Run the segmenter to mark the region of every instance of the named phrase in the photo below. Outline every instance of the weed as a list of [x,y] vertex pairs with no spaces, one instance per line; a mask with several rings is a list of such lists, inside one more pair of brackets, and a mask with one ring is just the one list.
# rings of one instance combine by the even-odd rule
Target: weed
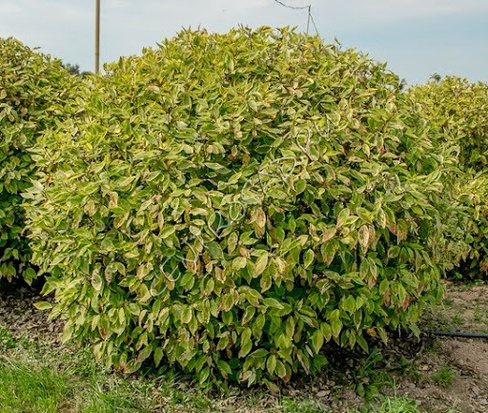
[[465,320],[461,315],[457,314],[452,317],[452,324],[455,325],[460,325],[464,324]]
[[0,326],[0,348],[11,349],[17,347],[17,342],[7,329],[3,328],[5,327]]
[[383,385],[391,384],[391,378],[387,371],[384,368],[384,362],[382,354],[375,347],[365,360],[352,374],[354,383],[356,383],[355,388],[356,393],[360,396],[370,400],[378,394],[378,388]]
[[448,366],[442,366],[444,367],[440,367],[438,371],[433,375],[432,376],[432,380],[438,385],[445,388],[449,387],[452,385],[456,375],[455,371],[450,367]]

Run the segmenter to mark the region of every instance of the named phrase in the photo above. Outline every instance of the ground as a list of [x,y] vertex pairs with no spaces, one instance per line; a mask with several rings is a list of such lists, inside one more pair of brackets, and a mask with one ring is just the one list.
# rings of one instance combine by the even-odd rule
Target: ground
[[[488,338],[456,338],[434,336],[433,331],[460,331],[488,333],[488,285],[476,285],[464,286],[447,283],[447,295],[443,307],[435,307],[427,312],[421,325],[422,335],[420,340],[411,335],[401,334],[391,337],[388,347],[378,343],[375,351],[367,358],[359,354],[350,354],[338,349],[328,349],[334,354],[331,358],[331,368],[322,375],[313,379],[298,379],[281,389],[281,394],[274,395],[262,390],[231,390],[230,394],[223,397],[198,395],[183,379],[170,388],[155,379],[147,387],[144,397],[151,399],[150,407],[139,411],[158,412],[188,412],[192,411],[257,413],[286,412],[343,412],[361,408],[368,412],[377,410],[363,406],[368,404],[377,405],[390,397],[394,399],[408,400],[414,412],[445,413],[488,413]],[[63,324],[59,321],[48,321],[46,313],[35,309],[33,303],[41,299],[36,291],[23,286],[14,288],[4,285],[0,289],[0,365],[9,355],[14,358],[21,355],[17,341],[22,340],[30,345],[25,348],[35,348],[37,353],[51,352],[64,362],[49,361],[57,365],[53,369],[62,369],[67,362],[66,356],[80,350],[61,345],[60,336]],[[59,412],[75,411],[72,404]],[[383,410],[394,413],[401,410]],[[146,378],[137,378],[143,382]]]

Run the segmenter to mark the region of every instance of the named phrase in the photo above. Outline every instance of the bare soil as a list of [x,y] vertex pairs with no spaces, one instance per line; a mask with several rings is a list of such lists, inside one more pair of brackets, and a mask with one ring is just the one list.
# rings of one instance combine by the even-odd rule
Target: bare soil
[[[350,408],[356,408],[370,402],[374,404],[377,395],[404,396],[414,400],[421,409],[430,413],[454,412],[467,413],[488,413],[488,339],[439,337],[433,335],[432,331],[488,332],[488,285],[459,286],[449,283],[444,306],[434,308],[427,313],[421,326],[423,332],[420,340],[409,334],[391,335],[388,347],[378,343],[372,355],[352,354],[338,348],[329,348],[331,367],[323,375],[313,378],[299,378],[280,389],[281,394],[277,395],[261,390],[235,390],[218,402],[219,410],[223,412],[269,413],[278,411],[283,396],[293,399],[310,400],[317,407],[343,413]],[[2,284],[0,288],[0,326],[8,329],[14,337],[37,341],[52,347],[59,347],[62,328],[62,321],[48,320],[46,312],[37,311],[32,304],[42,299],[36,291],[25,286]],[[164,411],[164,399],[160,411]]]

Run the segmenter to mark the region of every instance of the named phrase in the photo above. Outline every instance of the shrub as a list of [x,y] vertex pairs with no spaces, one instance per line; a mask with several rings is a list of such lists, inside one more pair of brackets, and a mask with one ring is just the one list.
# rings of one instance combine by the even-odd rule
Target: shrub
[[459,255],[455,265],[451,268],[447,275],[458,280],[464,279],[468,280],[476,278],[483,278],[487,276],[488,272],[488,206],[487,202],[488,192],[488,176],[486,172],[475,173],[468,170],[459,177],[455,187],[454,198],[454,202],[461,206],[462,210],[460,214],[452,216],[452,222],[450,226],[452,229],[450,246],[459,245]]
[[439,169],[442,160],[428,138],[427,122],[399,87],[398,77],[355,50],[342,50],[293,31],[262,28],[255,31],[242,28],[222,35],[188,30],[137,57],[124,58],[106,68],[108,75],[95,79],[94,93],[86,92],[85,116],[65,123],[54,133],[44,135],[46,175],[25,195],[33,202],[29,215],[34,247],[33,260],[49,275],[43,292],[55,292],[56,304],[50,315],[67,317],[64,337],[91,341],[95,354],[130,374],[144,363],[172,365],[192,374],[202,384],[227,379],[253,384],[280,379],[287,381],[296,372],[316,373],[327,362],[324,344],[332,340],[344,346],[368,348],[368,336],[386,338],[386,329],[413,328],[425,304],[441,297],[439,247],[442,242],[442,224],[435,206],[442,192]]
[[437,82],[433,81],[426,84],[412,88],[410,92],[411,97],[421,105],[426,116],[432,125],[436,145],[441,148],[450,148],[458,151],[457,162],[445,176],[445,187],[450,192],[446,198],[454,205],[460,206],[461,210],[457,209],[457,214],[448,209],[444,215],[449,223],[448,246],[457,257],[456,264],[448,274],[458,278],[473,278],[486,275],[488,268],[488,247],[485,240],[488,233],[488,223],[487,219],[488,207],[486,201],[488,178],[486,167],[488,160],[488,119],[486,115],[488,108],[488,85],[480,82],[475,83],[456,77],[447,77]]
[[443,144],[459,146],[460,151],[459,156],[460,165],[465,169],[469,167],[481,172],[488,164],[488,119],[486,115],[488,111],[488,85],[482,82],[472,83],[465,79],[453,76],[448,76],[439,81],[431,81],[426,84],[412,88],[410,92],[414,100],[421,104],[428,118],[439,132],[438,138]]
[[59,61],[55,61],[46,56],[34,52],[15,39],[0,39],[0,276],[9,279],[21,275],[29,282],[35,277],[35,271],[29,264],[30,250],[27,239],[23,233],[25,212],[20,194],[30,186],[36,170],[34,157],[29,150],[34,146],[39,135],[43,130],[54,127],[57,119],[67,115],[62,107],[67,101],[73,88],[73,82],[70,75],[62,68]]

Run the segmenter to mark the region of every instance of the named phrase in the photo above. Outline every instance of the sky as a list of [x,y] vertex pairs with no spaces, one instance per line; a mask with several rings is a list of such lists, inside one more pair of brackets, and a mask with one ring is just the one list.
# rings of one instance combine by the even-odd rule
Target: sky
[[[310,5],[317,31],[327,44],[338,40],[344,48],[354,47],[380,62],[387,62],[387,67],[411,85],[424,83],[434,74],[459,76],[474,81],[488,82],[488,0],[280,0],[288,5],[297,7]],[[254,27],[265,25],[274,27],[297,26],[298,30],[305,31],[307,24],[307,10],[294,10],[283,7],[273,0],[101,0],[101,63],[115,61],[121,56],[140,54],[143,47],[154,47],[165,38],[171,38],[184,28],[204,28],[210,31],[223,33],[239,25]],[[0,37],[15,37],[30,47],[39,47],[41,51],[90,71],[94,71],[94,46],[95,0],[0,0]],[[309,32],[315,35],[316,29],[311,24]]]

